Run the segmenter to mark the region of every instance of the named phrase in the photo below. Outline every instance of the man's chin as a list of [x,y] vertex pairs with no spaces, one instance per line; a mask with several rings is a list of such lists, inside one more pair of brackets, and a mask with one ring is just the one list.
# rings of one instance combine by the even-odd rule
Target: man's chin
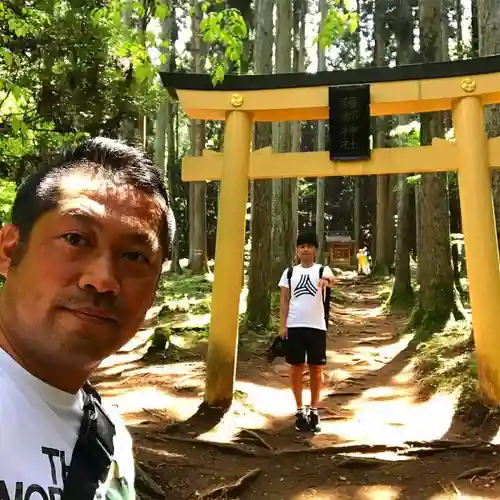
[[117,329],[91,328],[83,328],[79,325],[64,323],[58,325],[61,350],[60,356],[66,359],[70,363],[85,364],[98,364],[104,359],[117,351],[121,346],[121,342],[118,341],[119,333]]
[[67,364],[69,369],[72,367],[78,367],[78,370],[82,370],[90,373],[99,367],[104,360],[114,354],[117,350],[115,346],[105,345],[97,345],[94,343],[90,343],[84,340],[83,342],[76,340],[67,346],[65,364]]

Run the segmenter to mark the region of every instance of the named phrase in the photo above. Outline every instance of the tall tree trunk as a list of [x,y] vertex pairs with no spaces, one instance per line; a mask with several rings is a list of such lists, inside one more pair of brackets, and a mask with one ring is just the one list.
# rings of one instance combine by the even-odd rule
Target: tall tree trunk
[[[172,171],[176,163],[175,148],[174,118],[173,103],[169,96],[165,95],[159,107],[157,115],[155,135],[155,163],[162,170],[168,193],[172,210],[178,218],[178,215],[175,204],[176,197],[172,180]],[[161,36],[163,41],[168,42],[169,47],[162,46],[160,50],[167,57],[166,58],[161,70],[166,71],[173,69],[175,58],[175,43],[177,39],[177,28],[176,24],[175,11],[172,7],[171,2],[165,1],[171,13],[162,23],[162,32]],[[179,260],[179,235],[177,230],[174,235],[170,269],[173,273],[181,271]],[[165,151],[167,151],[167,160],[165,157]]]
[[470,24],[471,32],[471,40],[470,57],[479,57],[479,21],[478,8],[479,0],[471,0],[471,26]]
[[[174,123],[176,113],[174,106],[178,109],[171,100],[168,101],[166,110],[167,118],[167,185],[169,189],[170,197],[172,208],[178,218],[180,215],[177,206],[177,200],[179,196],[178,190],[173,180],[173,173],[174,169],[178,163],[178,158],[176,152]],[[171,264],[170,271],[174,273],[180,273],[182,270],[180,263],[180,235],[178,229],[174,235],[172,247]]]
[[[377,199],[376,218],[376,251],[375,262],[373,272],[385,276],[389,274],[389,257],[388,252],[389,246],[387,242],[390,234],[388,224],[389,219],[388,208],[389,179],[387,175],[377,175],[376,194]],[[385,61],[385,53],[388,41],[388,32],[386,24],[386,10],[383,2],[375,2],[374,24],[375,30],[374,60],[376,66],[383,66]],[[383,148],[386,144],[386,118],[376,118],[375,148]]]
[[[135,138],[136,126],[133,119],[129,118],[120,121],[120,130],[119,132],[120,138],[126,142],[131,143],[135,142]],[[129,28],[133,28],[135,25],[133,18],[134,6],[133,7],[134,0],[125,0],[124,3],[122,13],[122,23]]]
[[387,247],[386,252],[387,264],[390,272],[394,265],[396,240],[395,233],[396,233],[395,218],[397,207],[397,186],[398,182],[397,175],[388,175],[387,194],[387,228],[386,243]]
[[[294,37],[293,50],[293,73],[305,72],[305,18],[307,10],[307,4],[306,0],[293,0],[293,33]],[[291,179],[291,200],[292,206],[291,210],[292,224],[291,232],[296,236],[298,231],[298,179]],[[302,122],[298,121],[291,124],[291,152],[300,152],[301,148],[302,134],[301,128]]]
[[412,304],[414,296],[411,281],[409,251],[409,233],[408,229],[410,213],[410,192],[411,188],[405,174],[398,174],[398,195],[397,212],[398,218],[397,222],[396,235],[395,270],[395,276],[391,295],[389,299],[390,306],[402,307],[406,307]]
[[[500,0],[477,0],[477,17],[479,28],[479,55],[483,57],[500,53]],[[500,135],[500,105],[494,105],[492,106],[487,106],[485,116],[488,137],[496,137]],[[500,228],[500,173],[496,168],[493,172],[493,197],[495,209],[497,233]]]
[[[318,236],[318,241],[319,245],[318,252],[318,262],[323,263],[325,259],[324,253],[325,235],[325,178],[318,178],[316,188],[316,232]],[[318,122],[317,151],[324,151],[326,148],[326,121],[322,120]],[[319,0],[320,23],[319,27],[321,28],[328,14],[328,5],[327,0]],[[326,57],[325,50],[318,44],[318,71],[326,71]]]
[[[464,317],[459,295],[455,287],[451,259],[450,236],[449,199],[446,174],[439,173],[423,174],[421,180],[421,234],[419,264],[420,287],[417,304],[412,317],[412,324],[427,334],[440,330],[446,324],[452,312],[458,319]],[[443,45],[440,37],[441,25],[435,21],[442,18],[440,0],[419,0],[420,30],[420,45],[423,62],[432,62],[444,59],[442,52]],[[443,113],[428,113],[421,115],[421,145],[429,145],[434,137],[444,137]]]
[[[360,236],[361,238],[361,191],[360,187],[361,183],[361,176],[356,176],[354,177],[353,222],[353,229],[354,251],[353,257],[355,260],[361,245]],[[355,33],[356,53],[356,58],[355,65],[357,69],[360,66],[361,58],[361,24],[359,24]],[[356,7],[357,15],[360,16],[361,12],[361,0],[356,0]]]
[[[272,207],[272,180],[254,180],[253,184],[252,197],[251,253],[249,270],[247,308],[247,320],[250,325],[263,325],[266,329],[270,323],[270,292],[273,287],[271,280],[272,261],[269,257],[271,253]],[[256,8],[255,17],[254,66],[256,74],[270,74],[272,70],[273,24],[273,12],[274,0],[259,0]],[[254,130],[254,149],[262,148],[272,144],[272,123],[255,123]]]
[[[395,274],[392,292],[388,302],[393,306],[400,307],[406,307],[413,303],[414,296],[411,284],[410,263],[410,244],[411,235],[410,226],[411,204],[411,187],[408,182],[406,174],[398,174],[397,179],[397,218],[395,264]],[[413,56],[413,25],[412,6],[410,0],[401,0],[396,7],[396,17],[395,32],[397,43],[397,64],[410,64]],[[403,117],[400,117],[400,122],[403,122]]]
[[[190,221],[192,228],[190,247],[190,260],[189,265],[192,272],[196,274],[202,274],[208,271],[207,258],[206,210],[206,181],[192,183],[189,202],[192,207]],[[192,39],[193,65],[195,73],[203,73],[203,61],[202,46],[200,36],[201,8],[199,3],[195,0],[193,0],[193,14],[191,19]],[[191,154],[194,156],[200,156],[205,146],[205,122],[201,120],[191,120]]]
[[[295,253],[295,237],[293,233],[292,214],[292,183],[291,179],[283,179],[274,181],[275,192],[273,196],[274,211],[273,249],[275,256],[274,260],[275,268],[272,275],[279,276],[284,268],[292,264]],[[292,66],[292,10],[290,6],[290,0],[277,0],[277,25],[276,48],[276,73],[290,73]],[[280,122],[276,124],[277,136],[277,152],[289,152],[291,148],[291,135],[290,122]]]
[[[136,133],[138,142],[141,144],[142,148],[146,151],[148,146],[148,115],[140,113],[138,117],[137,126],[137,133]],[[139,33],[139,37],[141,45],[146,46],[147,28],[149,21],[149,10],[146,6],[143,0],[143,14],[140,20]]]
[[456,25],[456,37],[457,53],[458,51],[457,58],[460,60],[464,58],[464,50],[465,50],[463,38],[463,30],[462,26],[463,12],[463,6],[461,0],[455,0]]

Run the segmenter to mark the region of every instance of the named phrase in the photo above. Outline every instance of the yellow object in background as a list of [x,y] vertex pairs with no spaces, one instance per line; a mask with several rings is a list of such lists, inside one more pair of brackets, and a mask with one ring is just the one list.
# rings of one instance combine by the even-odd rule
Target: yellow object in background
[[366,275],[370,274],[371,268],[370,270],[370,265],[369,261],[368,252],[366,248],[361,248],[357,253],[357,258],[358,268],[357,270],[358,274],[362,274]]

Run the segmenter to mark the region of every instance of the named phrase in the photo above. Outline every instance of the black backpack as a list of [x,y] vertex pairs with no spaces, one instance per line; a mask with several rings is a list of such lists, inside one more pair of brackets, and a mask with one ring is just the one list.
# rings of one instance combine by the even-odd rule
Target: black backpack
[[274,339],[272,343],[267,350],[266,357],[268,362],[271,363],[278,357],[286,358],[287,354],[287,339],[283,338],[278,335]]
[[[331,295],[331,288],[327,286],[323,293],[323,299],[324,313],[325,321],[327,329],[329,324],[329,318]],[[289,288],[290,294],[290,298],[292,293],[291,280],[293,272],[293,267],[289,267],[287,271],[287,277]],[[319,270],[319,278],[321,279],[323,275],[324,271],[324,266],[321,266]]]
[[100,396],[90,384],[84,384],[84,403],[83,416],[78,437],[64,483],[64,487],[61,500],[93,500],[100,481],[104,483],[108,474],[114,452],[113,439],[116,431],[113,423],[102,406]]

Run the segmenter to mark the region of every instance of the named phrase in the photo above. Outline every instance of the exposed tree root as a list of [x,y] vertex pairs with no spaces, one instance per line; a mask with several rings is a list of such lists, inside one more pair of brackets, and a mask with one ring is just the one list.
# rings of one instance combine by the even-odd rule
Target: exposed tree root
[[407,443],[414,447],[411,449],[405,450],[399,453],[400,455],[415,456],[426,456],[438,453],[441,453],[449,451],[462,450],[470,450],[476,452],[492,453],[500,451],[500,446],[486,443],[463,442],[455,441],[437,441],[428,443],[422,442],[422,445],[414,444],[419,442],[413,442],[413,444]]
[[136,486],[140,489],[143,494],[140,498],[144,498],[144,494],[151,495],[150,498],[161,500],[167,498],[164,489],[146,473],[137,462],[135,466],[136,474]]
[[148,409],[143,407],[142,410],[146,413],[158,420],[163,421],[167,420],[170,418],[164,413],[163,413]]
[[255,479],[259,476],[262,471],[258,468],[251,470],[233,483],[212,488],[200,493],[196,492],[192,497],[193,500],[212,500],[222,498],[227,498],[232,499],[239,498],[246,490]]
[[348,397],[346,396],[353,397],[360,396],[361,392],[361,391],[338,390],[338,391],[333,392],[328,394],[327,397],[331,398],[332,397]]
[[361,457],[348,457],[337,464],[338,467],[343,468],[363,468],[374,467],[382,465],[387,465],[387,461],[375,458]]
[[457,476],[457,480],[464,479],[468,479],[483,475],[490,473],[494,471],[494,467],[484,466],[482,467],[478,467],[471,469],[467,470],[463,472]]
[[339,445],[316,447],[297,447],[274,450],[269,443],[252,431],[244,430],[254,438],[258,437],[259,443],[267,449],[255,449],[246,445],[230,443],[223,443],[192,438],[167,435],[159,435],[148,433],[144,436],[150,439],[164,442],[175,441],[214,448],[223,453],[235,454],[250,457],[266,457],[308,453],[313,454],[329,454],[338,455],[356,453],[372,453],[393,452],[401,456],[425,456],[449,451],[466,450],[489,453],[500,452],[500,446],[486,443],[451,441],[444,440],[428,441],[410,441],[398,445],[368,444]]
[[283,455],[307,453],[316,454],[337,454],[360,453],[398,452],[406,446],[403,445],[399,446],[377,445],[367,445],[362,444],[358,445],[339,445],[319,447],[309,448],[292,448],[274,451],[274,455]]
[[461,446],[465,445],[472,446],[484,445],[486,443],[475,441],[471,441],[449,440],[441,440],[437,439],[432,441],[406,441],[405,444],[411,447],[433,448],[447,448],[457,446]]
[[310,448],[292,448],[274,451],[274,455],[300,454],[304,453],[321,454],[339,454],[362,453],[371,453],[394,452],[401,456],[425,456],[448,451],[463,450],[471,450],[475,452],[485,452],[487,453],[500,452],[500,446],[483,443],[437,440],[435,441],[413,441],[407,442],[395,446],[379,444],[367,445],[363,444],[357,445],[339,445]]
[[224,443],[177,436],[165,435],[159,435],[148,433],[144,436],[153,440],[166,442],[175,441],[189,443],[193,445],[201,445],[214,448],[223,453],[229,453],[246,456],[255,457],[259,457],[268,456],[270,453],[266,450],[261,449],[255,450],[247,446],[228,443]]
[[323,416],[321,418],[322,421],[343,420],[345,420],[349,418],[348,416],[344,415],[336,415],[331,414]]
[[240,434],[246,434],[250,436],[256,440],[265,448],[271,451],[274,451],[274,448],[261,436],[255,431],[254,431],[250,429],[242,429]]

